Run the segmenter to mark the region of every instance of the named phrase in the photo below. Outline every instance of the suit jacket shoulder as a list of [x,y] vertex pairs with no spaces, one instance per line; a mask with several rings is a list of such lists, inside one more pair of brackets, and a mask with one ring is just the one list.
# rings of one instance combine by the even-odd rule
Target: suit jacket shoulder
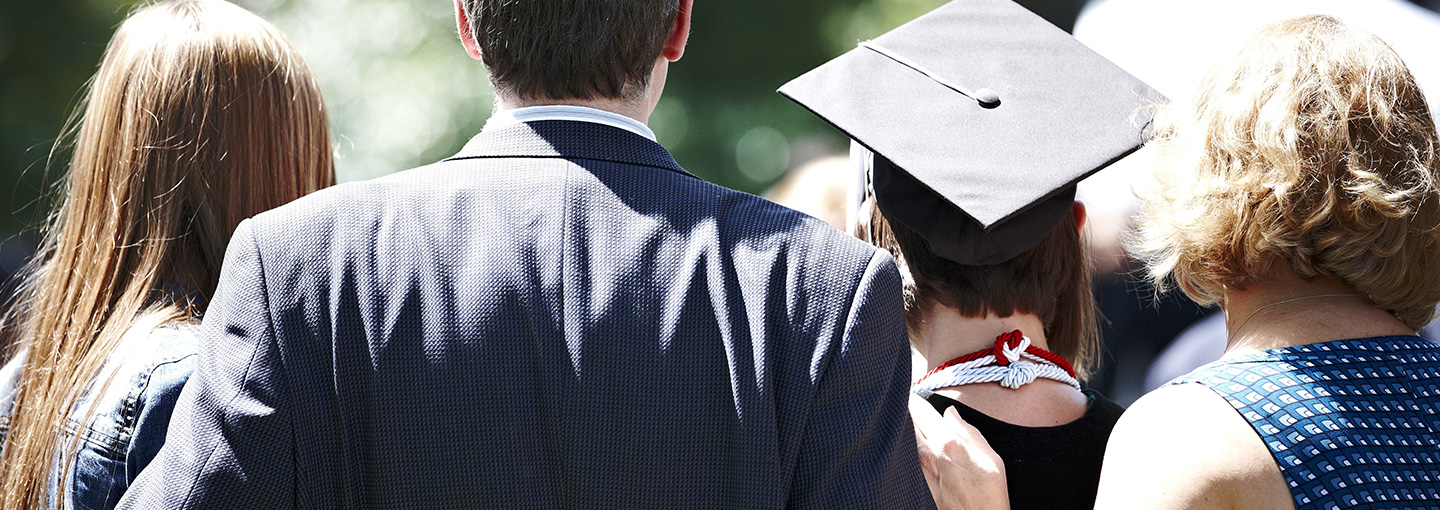
[[[591,130],[614,130],[603,126],[582,126],[583,137],[569,123],[551,121],[480,135],[459,154],[445,161],[370,181],[341,184],[255,218],[256,237],[269,266],[282,264],[289,268],[283,279],[303,278],[304,268],[322,265],[358,267],[356,261],[387,267],[404,261],[441,270],[427,261],[436,254],[549,255],[569,250],[615,262],[622,268],[654,256],[660,263],[705,262],[734,273],[735,290],[747,293],[785,291],[790,319],[796,324],[837,315],[847,309],[863,275],[876,256],[882,265],[892,264],[888,255],[809,216],[752,195],[719,186],[687,174],[660,146],[627,132],[596,136]],[[686,250],[707,255],[700,260]]]

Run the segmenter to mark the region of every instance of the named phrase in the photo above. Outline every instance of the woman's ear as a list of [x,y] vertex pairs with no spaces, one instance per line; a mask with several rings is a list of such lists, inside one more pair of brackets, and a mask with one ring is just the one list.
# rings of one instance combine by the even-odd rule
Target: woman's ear
[[1077,230],[1083,230],[1083,228],[1087,219],[1087,213],[1086,208],[1083,202],[1077,200],[1073,203],[1072,208],[1076,221],[1076,226]]
[[480,60],[482,56],[473,32],[472,26],[464,6],[464,0],[455,0],[457,24],[458,35],[467,54],[473,59]]

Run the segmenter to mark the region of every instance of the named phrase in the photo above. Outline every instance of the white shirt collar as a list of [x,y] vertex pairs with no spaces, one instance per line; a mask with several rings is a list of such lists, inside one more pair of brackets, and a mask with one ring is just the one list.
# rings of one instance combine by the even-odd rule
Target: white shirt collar
[[548,120],[564,120],[596,123],[627,130],[656,142],[656,136],[648,126],[634,119],[618,114],[589,107],[570,105],[539,105],[497,111],[488,119],[483,130],[489,130],[529,122]]

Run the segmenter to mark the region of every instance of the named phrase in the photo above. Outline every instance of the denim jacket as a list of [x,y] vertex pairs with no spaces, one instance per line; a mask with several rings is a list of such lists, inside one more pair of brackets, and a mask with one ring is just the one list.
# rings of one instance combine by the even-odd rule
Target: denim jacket
[[[159,451],[164,441],[170,416],[181,390],[195,368],[198,342],[196,325],[176,324],[157,329],[147,335],[127,335],[111,355],[104,368],[68,415],[52,462],[51,477],[47,484],[46,508],[54,508],[57,497],[65,510],[113,509],[130,484]],[[0,369],[0,441],[9,433],[14,395],[26,354],[22,352]],[[79,439],[74,462],[64,480],[60,480],[66,457],[78,433]],[[109,384],[97,400],[96,395],[108,378]]]

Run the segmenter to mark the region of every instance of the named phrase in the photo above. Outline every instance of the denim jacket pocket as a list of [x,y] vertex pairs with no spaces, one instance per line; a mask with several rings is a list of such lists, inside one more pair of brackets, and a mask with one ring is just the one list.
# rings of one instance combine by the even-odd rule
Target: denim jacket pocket
[[[54,499],[60,498],[64,510],[114,509],[129,485],[163,445],[170,414],[181,390],[195,367],[198,342],[193,325],[172,325],[120,342],[106,367],[72,410],[52,463],[52,474],[46,492],[52,508]],[[66,459],[72,459],[66,471]]]

